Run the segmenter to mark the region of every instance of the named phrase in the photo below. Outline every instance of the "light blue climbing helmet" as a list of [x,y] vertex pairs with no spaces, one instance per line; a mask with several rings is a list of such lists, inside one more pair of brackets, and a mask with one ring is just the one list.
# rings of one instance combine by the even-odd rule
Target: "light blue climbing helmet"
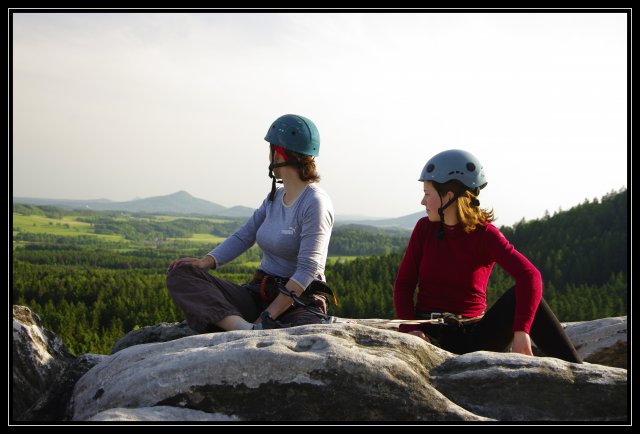
[[453,149],[441,152],[434,156],[427,162],[422,171],[420,176],[419,181],[433,181],[442,184],[452,180],[458,180],[469,190],[477,196],[480,190],[484,188],[487,184],[486,178],[484,172],[483,167],[477,158],[469,152],[463,150]]
[[[485,187],[487,183],[483,168],[478,159],[470,153],[464,150],[452,149],[437,154],[428,161],[422,170],[419,181],[431,181],[440,184],[455,180],[460,182],[468,190],[472,192],[475,196],[479,195],[481,189]],[[443,239],[445,235],[444,226],[444,210],[455,202],[464,192],[462,191],[455,194],[446,204],[442,204],[438,209],[438,213],[440,218],[439,229],[436,235],[438,239]],[[478,199],[474,198],[471,202],[472,206],[479,207],[480,203]]]

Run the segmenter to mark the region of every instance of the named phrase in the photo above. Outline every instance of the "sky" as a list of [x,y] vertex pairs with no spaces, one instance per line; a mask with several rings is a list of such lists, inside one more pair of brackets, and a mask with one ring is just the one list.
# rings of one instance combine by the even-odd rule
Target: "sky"
[[317,166],[322,179],[319,185],[331,196],[336,216],[397,217],[421,211],[422,183],[417,181],[427,159],[446,149],[465,149],[481,161],[489,185],[480,193],[481,206],[493,209],[501,226],[563,210],[627,186],[627,16],[623,13],[575,13],[141,13],[14,13],[12,41],[13,116],[12,163],[13,195],[39,198],[131,200],[183,191],[221,205],[258,207],[269,191],[267,129],[276,118],[289,112],[310,118],[319,128],[321,143]]

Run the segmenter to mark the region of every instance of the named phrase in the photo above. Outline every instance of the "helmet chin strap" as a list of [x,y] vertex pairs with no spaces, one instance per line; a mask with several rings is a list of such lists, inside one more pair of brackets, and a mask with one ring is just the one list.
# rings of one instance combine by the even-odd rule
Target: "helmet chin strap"
[[454,194],[453,198],[449,200],[446,204],[442,206],[442,198],[440,198],[441,202],[441,207],[437,209],[440,218],[440,222],[439,229],[436,235],[437,239],[443,239],[445,235],[444,226],[444,221],[445,219],[444,214],[444,210],[457,200],[461,195],[459,194]]
[[296,161],[292,161],[291,159],[279,163],[275,163],[275,147],[271,145],[271,163],[269,166],[269,171],[268,175],[272,180],[272,185],[271,192],[269,196],[269,201],[273,201],[275,195],[276,187],[276,182],[281,184],[284,182],[281,180],[277,180],[273,172],[274,169],[281,167],[288,166],[303,167],[300,163]]

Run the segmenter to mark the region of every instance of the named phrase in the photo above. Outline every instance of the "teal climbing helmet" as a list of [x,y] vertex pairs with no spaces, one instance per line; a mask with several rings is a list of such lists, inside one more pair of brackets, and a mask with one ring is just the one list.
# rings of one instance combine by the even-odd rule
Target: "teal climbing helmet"
[[270,143],[295,152],[315,157],[319,155],[320,139],[318,129],[312,121],[302,116],[290,114],[286,114],[275,120],[269,128],[264,139]]
[[478,195],[480,190],[485,187],[487,183],[482,165],[476,157],[467,151],[461,150],[453,149],[439,153],[431,158],[424,167],[421,173],[419,181],[434,181],[438,183],[444,183],[453,180],[457,180],[467,187],[467,189]]

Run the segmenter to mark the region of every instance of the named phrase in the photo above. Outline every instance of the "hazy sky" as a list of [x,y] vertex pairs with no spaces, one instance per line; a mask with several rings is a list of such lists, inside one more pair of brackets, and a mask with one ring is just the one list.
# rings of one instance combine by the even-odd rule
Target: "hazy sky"
[[417,180],[426,161],[437,152],[453,148],[467,149],[481,160],[489,183],[480,196],[482,206],[493,207],[501,226],[579,204],[627,185],[627,16],[622,13],[566,13],[260,14],[29,14],[13,14],[13,195],[20,196],[77,199],[106,198],[119,201],[168,194],[181,190],[228,207],[238,205],[257,207],[269,191],[268,146],[263,138],[272,120],[288,112],[312,118],[321,133],[321,149],[317,162],[323,188],[331,195],[337,215],[358,214],[379,217],[395,217],[421,211],[422,185]]

